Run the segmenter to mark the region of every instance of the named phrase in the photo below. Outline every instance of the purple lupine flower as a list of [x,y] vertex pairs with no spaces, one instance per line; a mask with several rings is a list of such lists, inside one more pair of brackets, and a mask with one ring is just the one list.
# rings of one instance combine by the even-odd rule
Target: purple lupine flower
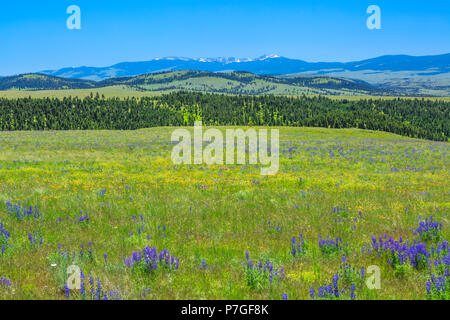
[[97,279],[97,286],[95,294],[96,296],[96,300],[100,300],[101,293],[102,287],[100,279]]
[[64,291],[66,296],[66,298],[70,298],[70,290],[68,286],[67,287],[67,283],[64,287]]
[[309,291],[311,299],[315,299],[315,291],[313,287],[311,287]]
[[334,293],[336,297],[339,297],[339,293],[338,284],[339,275],[337,274],[336,273],[333,277],[333,281]]
[[426,288],[427,294],[430,294],[431,292],[431,282],[428,280],[426,283]]
[[352,283],[351,290],[351,299],[354,300],[356,299],[355,290],[355,285],[356,284]]
[[5,277],[1,278],[0,279],[0,286],[8,286],[8,287],[12,285],[12,283],[10,279]]
[[419,223],[419,227],[415,230],[415,234],[417,234],[421,236],[423,240],[426,240],[439,238],[439,234],[442,228],[442,224],[437,222],[433,221],[433,216],[430,216],[430,219],[426,218],[425,219],[424,221],[420,221]]

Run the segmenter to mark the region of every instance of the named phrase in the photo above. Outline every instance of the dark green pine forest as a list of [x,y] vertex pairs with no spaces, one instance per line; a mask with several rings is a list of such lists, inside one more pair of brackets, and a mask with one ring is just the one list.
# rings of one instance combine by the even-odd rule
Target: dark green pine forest
[[390,132],[413,138],[421,138],[439,141],[448,141],[450,136],[450,102],[425,99],[386,99],[334,100],[323,96],[309,97],[305,96],[295,97],[286,97],[269,95],[261,96],[250,96],[195,93],[191,92],[174,92],[160,96],[124,99],[100,97],[98,94],[82,99],[76,97],[54,98],[41,98],[0,99],[0,130],[6,131],[23,130],[83,130],[92,129],[129,130],[160,126],[192,126],[195,120],[201,119],[205,125],[305,126],[331,128],[358,128]]

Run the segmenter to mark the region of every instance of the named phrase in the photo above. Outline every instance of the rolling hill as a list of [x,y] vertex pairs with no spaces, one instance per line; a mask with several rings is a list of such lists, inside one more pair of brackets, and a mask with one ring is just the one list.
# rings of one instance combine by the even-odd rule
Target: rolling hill
[[74,89],[84,89],[93,88],[96,86],[96,82],[92,81],[77,79],[69,79],[41,74],[23,74],[23,75],[4,77],[0,77],[0,90],[28,90],[32,91],[39,90],[51,90]]
[[124,77],[107,79],[97,82],[89,80],[75,79],[70,79],[40,74],[28,74],[10,77],[0,78],[0,90],[24,90],[28,91],[47,90],[90,89],[117,87],[125,88],[131,91],[151,92],[184,91],[209,92],[214,93],[258,95],[263,94],[295,95],[306,94],[341,95],[382,95],[388,93],[364,82],[343,79],[326,76],[300,76],[284,78],[264,75],[258,75],[247,72],[226,72],[218,73],[199,71],[174,71],[148,74],[133,77]]
[[118,77],[132,77],[150,73],[156,73],[172,71],[189,70],[211,72],[221,72],[244,71],[259,75],[266,75],[286,77],[298,77],[308,75],[350,79],[354,79],[366,82],[382,90],[393,92],[397,94],[443,96],[450,96],[450,54],[427,56],[389,55],[359,61],[347,62],[308,62],[301,60],[288,58],[277,55],[267,55],[255,59],[217,58],[197,58],[197,59],[178,57],[157,58],[152,60],[140,62],[125,62],[106,67],[85,67],[65,68],[57,70],[46,70],[41,72],[42,74],[73,79],[81,79],[98,81]]

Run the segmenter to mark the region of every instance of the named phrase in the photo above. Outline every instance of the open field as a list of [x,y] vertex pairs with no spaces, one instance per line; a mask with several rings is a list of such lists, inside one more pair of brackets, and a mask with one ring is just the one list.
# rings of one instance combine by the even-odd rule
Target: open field
[[60,98],[69,97],[69,96],[82,98],[90,96],[91,94],[96,95],[96,94],[103,95],[108,98],[115,97],[121,98],[134,97],[153,96],[158,95],[158,93],[152,92],[145,92],[137,91],[129,87],[123,86],[113,86],[97,89],[79,89],[57,90],[39,90],[35,91],[17,90],[0,91],[0,98],[12,98],[10,99],[30,97],[35,98]]
[[[411,139],[387,133],[352,129],[280,128],[280,170],[277,176],[264,177],[257,166],[205,166],[173,165],[170,159],[171,148],[170,135],[173,129],[167,127],[129,131],[70,131],[0,132],[0,248],[0,277],[10,280],[11,284],[0,285],[0,299],[67,299],[63,288],[67,266],[75,264],[83,270],[84,297],[80,291],[70,291],[70,299],[112,298],[129,299],[281,299],[285,293],[289,299],[310,299],[310,288],[314,289],[317,298],[319,286],[332,283],[333,275],[339,272],[340,299],[351,299],[352,285],[355,299],[426,299],[426,284],[431,272],[437,275],[448,267],[448,245],[436,254],[437,244],[449,239],[449,144]],[[413,267],[408,259],[402,264],[387,253],[373,248],[372,235],[412,241],[422,236],[414,233],[422,219],[431,216],[443,226],[430,240],[423,234],[431,267],[417,263]],[[170,250],[153,271],[144,267],[144,260],[132,266],[126,258],[147,246]],[[364,282],[371,264],[381,268],[381,290],[369,290]],[[327,245],[319,247],[319,237],[343,238],[339,246]],[[273,264],[273,270],[258,271],[259,259]],[[296,247],[302,233],[306,245]],[[252,269],[246,259],[246,250],[254,264]],[[297,238],[293,256],[291,240]],[[343,254],[351,268],[343,264]],[[433,263],[446,256],[442,263]],[[361,278],[361,268],[366,271]]]
[[[117,97],[121,99],[135,97],[137,98],[149,96],[151,97],[172,92],[172,90],[157,92],[153,92],[149,91],[145,92],[141,91],[137,91],[129,87],[119,86],[112,86],[98,89],[81,89],[59,90],[40,90],[36,91],[14,90],[0,91],[0,98],[7,98],[11,99],[31,97],[34,98],[53,98],[76,97],[83,98],[91,95],[97,95],[95,94],[103,95],[107,98]],[[331,99],[340,100],[347,100],[378,99],[384,100],[386,99],[390,100],[399,98],[396,96],[372,96],[362,95],[358,96],[334,95],[323,95]],[[450,102],[450,97],[400,97],[403,99],[419,99],[443,101]],[[309,95],[313,97],[318,95]]]
[[[394,72],[386,70],[383,71],[365,70],[356,71],[330,70],[324,74],[334,77],[352,79],[359,79],[380,88],[390,88],[397,92],[401,92],[410,95],[424,95],[445,96],[449,96],[450,80],[450,73],[448,72],[437,73],[432,70],[424,71],[396,71]],[[285,77],[293,77],[304,76],[305,74],[299,73],[300,74],[285,75]],[[307,72],[306,74],[315,75],[315,72]]]

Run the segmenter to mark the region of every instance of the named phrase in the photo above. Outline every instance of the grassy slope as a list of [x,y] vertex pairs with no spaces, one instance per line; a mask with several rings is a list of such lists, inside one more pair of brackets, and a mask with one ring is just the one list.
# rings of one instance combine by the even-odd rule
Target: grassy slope
[[[0,78],[0,90],[44,90],[89,89],[97,87],[129,87],[130,92],[136,89],[158,92],[164,92],[176,89],[204,92],[219,92],[233,94],[271,94],[292,95],[311,94],[356,96],[365,95],[384,95],[390,93],[394,95],[411,95],[448,96],[450,83],[449,74],[429,75],[425,76],[419,72],[355,72],[331,73],[327,75],[295,74],[273,77],[253,74],[246,72],[217,73],[194,71],[173,71],[161,73],[149,74],[132,77],[113,78],[98,82],[54,77],[38,74],[29,74]],[[374,87],[369,86],[362,82],[344,79],[359,79],[367,83],[371,83]]]
[[[376,91],[369,86],[351,81],[321,77],[315,78],[284,79],[257,75],[249,73],[232,73],[228,74],[191,71],[177,71],[157,74],[148,74],[135,77],[115,78],[99,82],[84,82],[80,80],[72,80],[32,74],[0,79],[0,87],[6,89],[10,88],[15,92],[22,90],[26,92],[44,88],[51,89],[77,89],[76,92],[82,93],[90,90],[107,91],[118,91],[118,95],[123,94],[122,90],[139,91],[164,92],[175,90],[183,90],[205,92],[217,92],[233,94],[282,94],[291,95],[314,94],[349,95],[363,95],[372,93]],[[100,89],[90,89],[95,85]],[[73,87],[67,87],[72,83]],[[60,81],[60,87],[57,86]]]
[[[383,71],[385,72],[364,70],[365,71],[335,71],[337,72],[330,71],[325,74],[334,77],[352,79],[359,79],[380,87],[389,88],[392,90],[399,90],[410,95],[425,95],[446,96],[450,95],[450,73],[433,74],[433,70],[427,71],[405,71],[399,72]],[[296,77],[301,75],[314,74],[316,72],[309,72],[307,73],[298,73],[289,75],[285,75],[285,77]]]
[[[95,259],[78,262],[86,274],[91,273],[100,279],[105,287],[118,289],[122,298],[143,298],[140,294],[144,288],[151,288],[145,299],[280,299],[285,292],[291,300],[309,298],[309,288],[328,283],[339,268],[342,252],[329,256],[320,252],[317,243],[318,235],[343,237],[347,259],[356,269],[376,264],[381,267],[381,290],[367,291],[364,286],[357,286],[357,299],[424,299],[427,271],[409,270],[404,278],[396,277],[386,259],[361,253],[361,247],[371,242],[371,235],[387,234],[408,239],[415,238],[410,229],[417,227],[420,216],[431,214],[443,224],[443,236],[449,240],[448,161],[449,144],[407,139],[393,134],[350,129],[280,128],[281,155],[279,175],[271,177],[262,177],[254,166],[174,166],[170,160],[171,145],[169,139],[173,128],[155,128],[134,131],[38,132],[0,132],[0,201],[21,202],[38,207],[44,213],[42,219],[19,221],[8,215],[4,203],[0,204],[0,218],[11,235],[13,245],[0,260],[1,277],[10,277],[14,284],[14,291],[0,287],[0,298],[65,298],[57,283],[57,271],[66,271],[59,266],[51,267],[47,256],[58,251],[58,242],[63,249],[78,252],[91,241]],[[159,272],[154,277],[137,275],[125,267],[121,258],[146,245],[167,248],[181,260],[179,270]],[[269,287],[251,289],[247,284],[243,266],[247,249],[252,259],[268,259],[285,270],[286,279]],[[304,234],[308,246],[307,255],[294,260],[290,254],[290,238]],[[32,249],[26,235],[39,229],[44,239],[42,247]],[[91,221],[75,224],[73,220],[81,210],[89,215]],[[336,222],[337,214],[332,214],[332,207],[341,207],[341,222]],[[199,268],[202,258],[209,266],[206,270]],[[108,254],[108,263],[104,262],[103,253]],[[139,235],[138,230],[142,224],[145,230]],[[157,227],[166,225],[166,233]],[[98,194],[101,189],[107,189],[104,195]],[[273,229],[279,224],[283,231]],[[57,223],[58,217],[62,217],[62,224]]]
[[[345,89],[329,89],[315,88],[282,83],[275,83],[262,78],[255,78],[247,83],[236,80],[217,77],[215,76],[202,76],[200,77],[194,77],[183,80],[174,80],[168,83],[156,83],[139,85],[140,88],[151,91],[162,92],[169,90],[184,90],[204,92],[223,92],[225,93],[234,92],[242,94],[271,94],[290,95],[313,94],[335,94],[340,95],[344,94],[353,95],[360,95],[365,93],[363,92],[353,91]],[[325,84],[333,80],[321,79],[315,83]]]
[[[18,90],[0,91],[0,98],[22,98],[26,97],[41,98],[49,97],[54,98],[61,98],[71,96],[77,96],[81,98],[98,93],[108,98],[111,97],[118,97],[120,98],[133,97],[153,96],[168,93],[173,90],[161,92],[147,92],[137,91],[133,88],[121,86],[113,86],[104,88],[94,89],[61,90],[26,91]],[[358,96],[352,95],[343,95],[339,96],[333,95],[325,95],[332,99],[342,99],[355,100],[372,98],[373,99],[395,99],[398,97],[390,96],[376,96],[362,95]],[[450,97],[423,97],[427,99],[445,101],[450,101]],[[402,99],[415,99],[415,97],[402,97]],[[422,100],[422,97],[418,98]]]
[[121,98],[132,97],[153,96],[159,94],[155,92],[141,92],[126,86],[112,86],[110,87],[101,88],[97,89],[82,89],[60,90],[53,90],[31,91],[18,90],[0,91],[0,97],[7,98],[22,98],[27,97],[40,98],[44,98],[48,97],[53,98],[61,98],[70,96],[74,97],[76,96],[82,98],[90,95],[91,93],[95,95],[97,93],[106,97],[117,97]]

